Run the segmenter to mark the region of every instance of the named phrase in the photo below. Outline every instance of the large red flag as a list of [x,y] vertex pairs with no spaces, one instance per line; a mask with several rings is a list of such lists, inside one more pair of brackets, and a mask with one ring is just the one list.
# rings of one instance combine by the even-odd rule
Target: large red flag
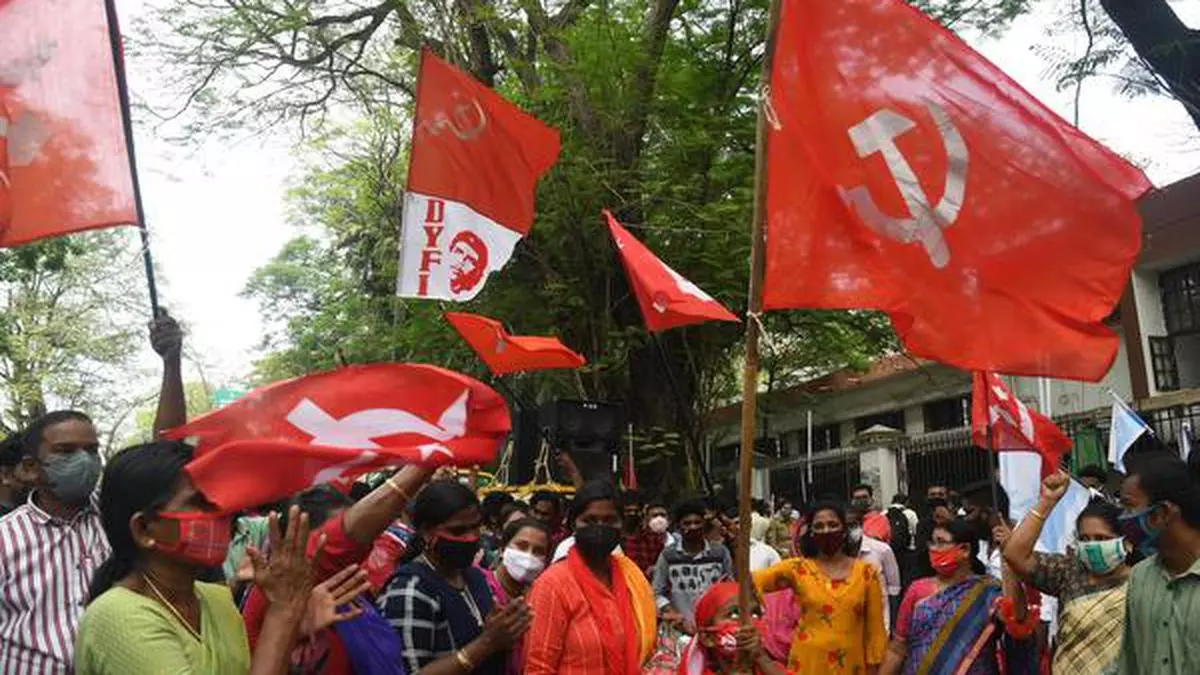
[[105,3],[97,0],[4,0],[0,2],[0,246],[14,246],[49,237],[96,228],[136,223],[132,182]]
[[464,301],[474,298],[482,289],[488,274],[499,270],[507,263],[518,240],[527,233],[533,222],[536,181],[554,164],[559,152],[559,133],[526,113],[423,47],[418,81],[410,163],[402,227],[398,295],[409,297]]
[[976,371],[973,376],[972,415],[972,436],[976,445],[997,451],[1034,451],[1042,456],[1042,477],[1048,476],[1059,468],[1062,457],[1071,451],[1072,443],[1063,431],[1048,418],[1038,412],[1030,410],[1020,399],[1016,397],[996,374]]
[[507,332],[499,321],[474,314],[447,312],[445,318],[475,352],[495,376],[519,372],[552,369],[575,369],[587,364],[585,359],[553,337],[513,336]]
[[167,432],[168,438],[197,438],[197,458],[186,468],[197,488],[222,509],[234,510],[278,499],[316,485],[404,463],[473,465],[491,462],[512,426],[507,405],[495,391],[470,377],[432,366],[415,364],[374,364],[350,367],[276,383],[250,393],[230,405]]
[[660,332],[678,327],[710,321],[738,321],[737,317],[697,286],[661,261],[642,243],[634,237],[606,210],[604,214],[612,237],[628,276],[649,331]]
[[1119,338],[1102,324],[1120,297],[1139,249],[1141,224],[1133,201],[1151,187],[1142,172],[1065,122],[959,39],[901,0],[790,0],[784,4],[772,72],[768,169],[768,224],[764,305],[768,308],[872,308],[887,311],[910,353],[968,369],[1098,380],[1110,368]]

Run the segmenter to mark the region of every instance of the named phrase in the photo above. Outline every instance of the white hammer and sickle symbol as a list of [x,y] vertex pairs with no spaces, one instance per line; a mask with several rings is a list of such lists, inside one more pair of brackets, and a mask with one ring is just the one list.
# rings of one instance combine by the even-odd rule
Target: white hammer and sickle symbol
[[954,223],[962,207],[968,167],[968,150],[962,136],[945,111],[930,101],[927,106],[942,139],[947,157],[945,185],[942,197],[936,206],[932,206],[912,167],[896,144],[895,139],[915,127],[915,122],[889,109],[882,109],[849,129],[848,133],[860,158],[865,158],[875,153],[881,153],[911,217],[901,218],[889,216],[880,210],[865,185],[840,190],[844,199],[867,225],[881,235],[905,244],[919,242],[924,248],[934,266],[941,269],[949,263],[950,252],[942,231]]

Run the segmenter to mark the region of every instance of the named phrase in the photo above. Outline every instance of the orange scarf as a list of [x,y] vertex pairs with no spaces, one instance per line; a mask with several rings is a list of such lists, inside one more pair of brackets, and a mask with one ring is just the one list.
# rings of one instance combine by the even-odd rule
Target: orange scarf
[[610,556],[609,560],[612,588],[605,587],[590,569],[576,548],[571,548],[567,562],[570,572],[583,591],[584,597],[588,603],[593,618],[598,624],[603,635],[613,635],[615,631],[607,609],[598,602],[599,598],[611,594],[617,607],[617,615],[624,637],[623,645],[613,640],[605,640],[604,645],[606,667],[608,675],[637,675],[641,669],[639,633],[629,589],[623,572],[615,558]]

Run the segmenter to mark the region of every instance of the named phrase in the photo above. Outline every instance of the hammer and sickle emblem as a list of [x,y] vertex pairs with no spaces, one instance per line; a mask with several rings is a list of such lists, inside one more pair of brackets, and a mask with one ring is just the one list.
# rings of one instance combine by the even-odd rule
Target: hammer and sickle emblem
[[931,205],[912,167],[896,144],[895,139],[915,127],[915,122],[889,109],[882,109],[849,129],[848,133],[860,159],[876,153],[881,153],[911,217],[900,218],[887,215],[881,211],[865,185],[840,190],[844,199],[867,225],[881,235],[905,244],[919,242],[924,248],[935,268],[943,268],[949,263],[950,252],[942,231],[954,223],[962,207],[968,167],[968,149],[962,136],[945,111],[935,103],[927,102],[927,106],[943,142],[947,157],[947,168],[943,195],[935,206]]

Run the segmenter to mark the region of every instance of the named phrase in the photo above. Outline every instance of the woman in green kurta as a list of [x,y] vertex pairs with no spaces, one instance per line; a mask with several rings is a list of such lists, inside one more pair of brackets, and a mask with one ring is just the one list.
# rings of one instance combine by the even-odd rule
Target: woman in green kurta
[[311,592],[311,565],[304,550],[308,535],[307,517],[292,511],[285,538],[279,536],[278,517],[271,517],[271,560],[252,550],[256,583],[272,601],[252,658],[243,621],[226,586],[195,581],[201,570],[220,565],[228,548],[231,530],[229,517],[221,514],[193,486],[182,469],[192,457],[191,447],[179,442],[159,442],[126,449],[111,460],[104,473],[100,502],[102,522],[113,552],[93,578],[90,603],[81,620],[75,651],[76,675],[244,675],[276,675],[285,674]]

